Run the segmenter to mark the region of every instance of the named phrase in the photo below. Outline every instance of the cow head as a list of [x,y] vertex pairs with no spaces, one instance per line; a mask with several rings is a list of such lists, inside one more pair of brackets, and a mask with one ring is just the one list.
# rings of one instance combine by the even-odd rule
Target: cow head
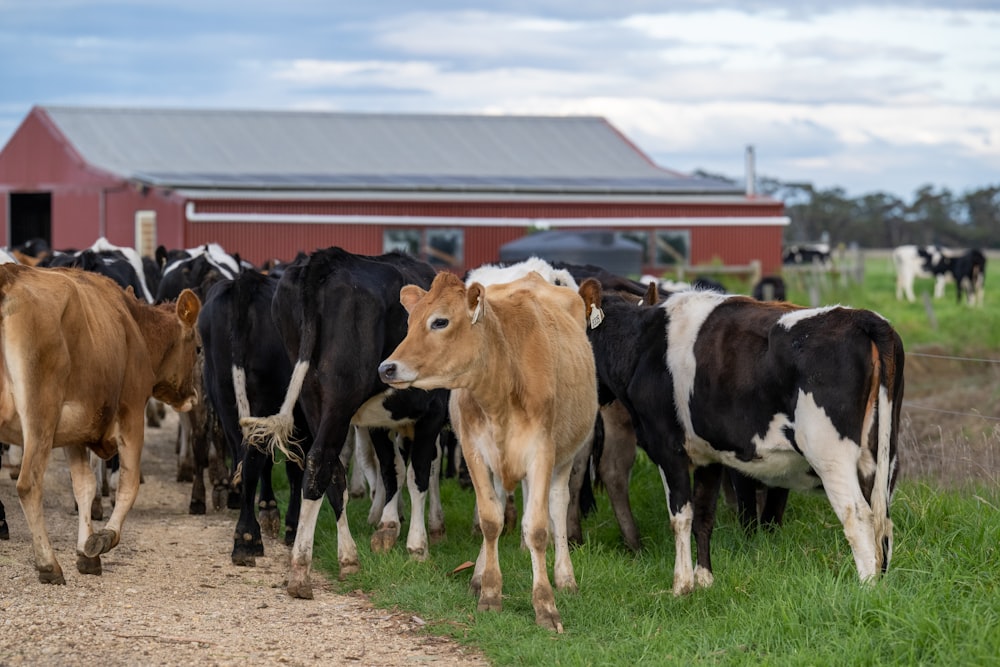
[[201,307],[201,301],[191,289],[185,289],[178,298],[174,310],[176,320],[169,329],[164,355],[156,372],[156,381],[153,388],[153,396],[182,412],[190,410],[198,399],[198,389],[201,384],[201,376],[196,372],[195,363],[201,344],[196,325]]
[[489,315],[489,306],[485,297],[485,288],[476,282],[467,288],[457,276],[448,272],[440,272],[435,278],[428,292],[413,284],[403,287],[400,292],[400,301],[409,314],[407,334],[390,356],[379,365],[379,375],[383,382],[397,388],[414,387],[425,389],[462,387],[461,375],[481,357],[482,336],[480,331]]

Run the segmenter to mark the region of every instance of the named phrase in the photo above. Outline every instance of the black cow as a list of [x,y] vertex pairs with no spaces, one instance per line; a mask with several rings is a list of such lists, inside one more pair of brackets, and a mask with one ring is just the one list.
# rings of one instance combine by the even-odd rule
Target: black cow
[[[822,486],[844,527],[861,580],[869,580],[887,568],[891,557],[892,533],[889,505],[897,474],[896,443],[903,388],[904,351],[899,336],[884,318],[869,311],[837,307],[806,309],[786,303],[760,302],[750,298],[697,291],[675,293],[657,307],[639,307],[614,293],[602,294],[598,281],[588,280],[580,288],[592,324],[598,309],[603,309],[603,322],[589,330],[600,384],[626,406],[639,439],[663,476],[676,550],[673,590],[676,596],[712,583],[710,541],[723,463],[771,485],[804,490]],[[693,571],[690,556],[692,522],[697,540],[698,567]],[[688,469],[695,466],[693,487]]]
[[[271,304],[278,280],[247,269],[231,280],[220,280],[209,289],[198,323],[204,351],[204,379],[207,401],[214,408],[239,477],[240,513],[235,532],[232,561],[236,565],[255,566],[255,556],[263,554],[261,523],[270,536],[278,536],[280,517],[271,481],[273,459],[257,448],[245,446],[239,420],[254,414],[266,414],[280,409],[291,374],[292,367],[277,328],[271,318]],[[302,467],[289,458],[285,463],[290,486],[290,501],[285,523],[285,544],[292,545],[296,534],[301,496]],[[311,435],[303,412],[296,406],[293,410],[296,438],[305,451],[310,447]],[[260,522],[255,514],[255,500],[258,484],[261,488],[259,504]]]
[[211,284],[220,279],[233,279],[240,272],[240,261],[215,243],[184,250],[174,250],[168,251],[162,246],[158,247],[156,253],[156,262],[162,267],[155,297],[157,303],[174,300],[183,289],[189,288],[204,296]]
[[948,260],[948,271],[955,281],[958,302],[962,301],[964,293],[967,302],[971,305],[982,306],[984,297],[985,272],[986,260],[984,253],[978,249],[972,249],[952,256]]
[[[303,455],[289,438],[292,430],[292,406],[299,401],[314,437],[312,448],[304,454],[303,497],[297,536],[292,550],[287,590],[292,597],[313,598],[310,575],[315,526],[324,493],[331,502],[338,522],[338,558],[341,576],[359,570],[357,548],[349,531],[345,509],[348,495],[345,471],[340,455],[353,425],[394,429],[408,437],[416,486],[422,494],[427,492],[432,461],[437,456],[436,441],[447,415],[447,391],[391,390],[378,378],[378,366],[407,334],[407,315],[400,302],[400,289],[409,283],[429,288],[435,274],[433,267],[399,252],[375,257],[356,255],[335,247],[320,250],[285,268],[272,303],[272,315],[295,367],[280,412],[269,417],[241,419],[249,444],[280,449],[293,457]],[[416,557],[426,556],[426,540],[412,541],[418,534],[425,537],[424,526],[412,520],[407,545]],[[387,535],[398,535],[399,526],[381,526],[371,540],[375,548],[388,546]],[[396,466],[382,466],[387,499],[396,493]],[[393,459],[395,455],[379,454],[380,461]]]
[[752,296],[759,301],[783,301],[787,300],[787,291],[785,282],[782,277],[774,275],[769,275],[761,278],[754,286],[752,290]]

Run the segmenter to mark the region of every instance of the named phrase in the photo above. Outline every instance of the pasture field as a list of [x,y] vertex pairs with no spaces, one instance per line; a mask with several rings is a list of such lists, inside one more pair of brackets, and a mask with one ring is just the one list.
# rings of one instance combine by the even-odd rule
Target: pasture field
[[[986,308],[974,311],[954,303],[954,286],[934,306],[935,328],[922,303],[896,303],[889,259],[868,260],[863,286],[831,281],[822,292],[822,303],[870,308],[883,314],[899,329],[907,349],[907,385],[900,446],[903,473],[890,510],[895,526],[894,555],[889,572],[874,585],[861,585],[840,524],[822,494],[792,494],[782,528],[747,537],[739,527],[734,511],[721,500],[713,542],[714,586],[677,599],[671,593],[674,549],[661,482],[654,466],[640,453],[631,482],[631,497],[644,548],[638,555],[625,550],[606,495],[596,489],[598,511],[584,519],[584,544],[574,550],[573,560],[580,591],[576,594],[555,593],[566,632],[558,636],[535,626],[531,599],[530,557],[515,532],[501,537],[501,566],[504,577],[504,607],[501,613],[478,613],[468,585],[472,570],[460,566],[476,559],[481,539],[471,533],[474,493],[451,478],[442,483],[448,537],[422,563],[411,560],[405,550],[406,521],[400,542],[389,554],[372,554],[368,548],[367,500],[351,500],[348,512],[360,553],[362,571],[337,584],[336,531],[329,505],[324,507],[316,534],[315,563],[343,591],[363,589],[377,605],[407,612],[425,620],[428,633],[450,636],[479,647],[497,665],[645,665],[678,664],[749,665],[1000,665],[1000,432],[1000,365],[981,360],[1000,358],[1000,312],[987,293]],[[791,285],[790,300],[807,304],[808,286]],[[930,280],[917,285],[917,292],[930,291]]]

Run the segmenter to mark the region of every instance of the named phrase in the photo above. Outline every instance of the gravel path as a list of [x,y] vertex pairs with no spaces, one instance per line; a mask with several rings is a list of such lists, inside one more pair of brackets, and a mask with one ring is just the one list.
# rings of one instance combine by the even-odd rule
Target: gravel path
[[[237,568],[229,562],[236,512],[226,510],[196,517],[186,514],[191,485],[176,482],[175,440],[177,415],[171,414],[162,428],[148,430],[143,460],[144,484],[125,524],[121,543],[103,557],[103,576],[82,576],[75,569],[76,521],[69,478],[62,451],[55,451],[46,478],[45,501],[49,535],[67,580],[65,587],[39,584],[33,564],[30,539],[7,467],[0,474],[0,499],[6,507],[11,539],[0,543],[0,666],[37,664],[112,667],[116,665],[314,665],[321,662],[333,665],[489,665],[482,656],[447,639],[422,634],[423,621],[411,615],[374,608],[363,594],[341,595],[330,590],[319,577],[313,577],[315,600],[291,599],[283,590],[289,551],[282,543],[265,537],[266,556],[257,558],[257,568]],[[110,502],[105,498],[105,516],[110,515]]]

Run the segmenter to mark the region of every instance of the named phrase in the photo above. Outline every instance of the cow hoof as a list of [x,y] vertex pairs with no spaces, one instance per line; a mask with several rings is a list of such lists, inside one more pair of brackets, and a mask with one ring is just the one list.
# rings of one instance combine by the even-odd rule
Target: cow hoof
[[429,532],[429,539],[432,544],[438,544],[443,542],[446,537],[446,533],[444,527],[438,529],[431,529]]
[[294,545],[295,540],[297,532],[297,527],[286,526],[284,538],[284,544],[290,547]]
[[694,591],[694,585],[693,581],[682,581],[675,578],[672,590],[674,596],[678,597],[689,594]]
[[288,595],[294,598],[311,600],[314,596],[310,580],[307,578],[299,582],[289,581],[287,588]]
[[408,548],[408,552],[411,558],[419,562],[425,562],[428,558],[428,550],[425,548]]
[[189,483],[194,481],[194,471],[192,466],[185,464],[179,465],[177,475],[176,482]]
[[536,610],[536,624],[542,627],[560,634],[564,633],[564,630],[559,613],[554,609],[550,609]]
[[119,540],[119,536],[116,532],[105,529],[91,535],[86,541],[83,552],[87,557],[96,557],[107,552],[118,544]]
[[281,519],[279,510],[276,508],[266,508],[259,511],[258,521],[263,533],[273,538],[277,538],[279,534],[281,526]]
[[394,523],[386,523],[379,527],[372,536],[370,544],[372,551],[376,553],[384,553],[390,551],[396,544],[398,537],[400,528],[398,524]]
[[226,504],[227,509],[240,509],[240,494],[234,491],[230,490],[227,495]]
[[61,569],[58,564],[52,564],[54,565],[38,569],[38,575],[40,583],[46,584],[65,585],[66,582]]
[[703,567],[699,566],[695,568],[695,582],[698,587],[703,588],[710,588],[714,582],[714,577],[711,571]]
[[201,500],[191,500],[189,507],[189,515],[205,515],[207,511],[206,503]]
[[231,556],[232,564],[236,566],[245,567],[256,567],[255,555],[244,553],[238,553],[234,551]]
[[490,611],[500,612],[502,608],[501,595],[492,595],[482,594],[479,599],[477,610],[481,612]]
[[78,554],[77,559],[77,569],[79,573],[98,576],[102,575],[102,566],[100,557],[88,557],[82,554]]
[[342,560],[339,562],[338,581],[344,581],[348,576],[356,574],[360,572],[360,564],[358,560],[355,559],[351,560]]

